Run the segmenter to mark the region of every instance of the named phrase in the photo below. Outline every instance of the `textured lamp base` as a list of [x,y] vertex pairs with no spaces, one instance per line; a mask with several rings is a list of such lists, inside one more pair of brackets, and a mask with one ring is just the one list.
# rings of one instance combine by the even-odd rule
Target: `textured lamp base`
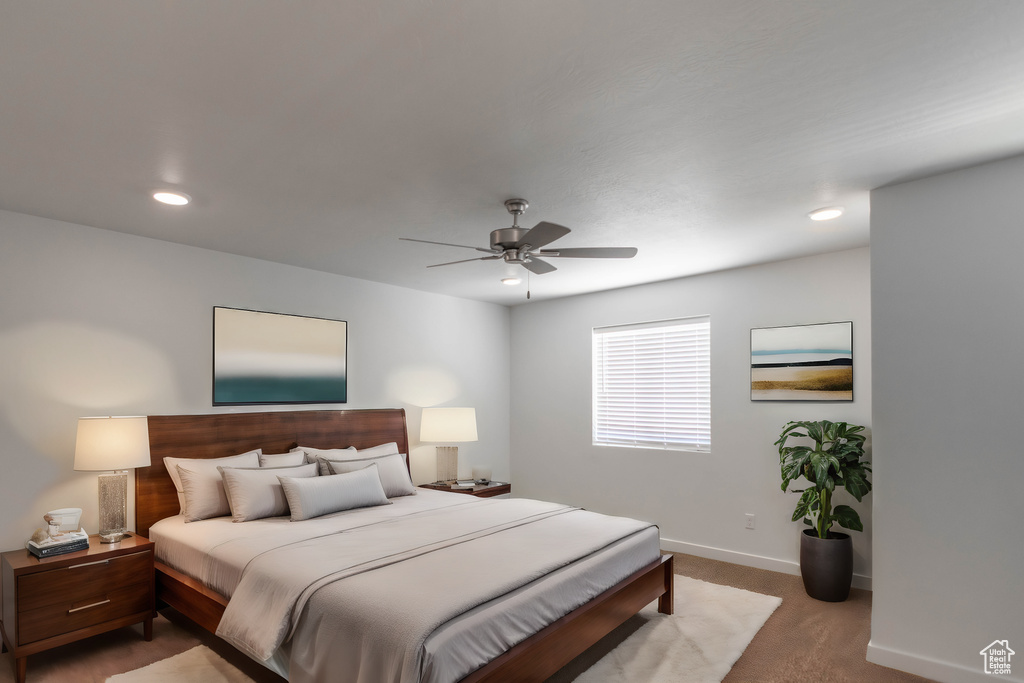
[[126,534],[126,508],[128,471],[122,470],[109,474],[100,474],[99,479],[99,536],[102,543],[118,543]]
[[456,480],[458,477],[458,446],[436,446],[437,472],[438,481],[442,482]]

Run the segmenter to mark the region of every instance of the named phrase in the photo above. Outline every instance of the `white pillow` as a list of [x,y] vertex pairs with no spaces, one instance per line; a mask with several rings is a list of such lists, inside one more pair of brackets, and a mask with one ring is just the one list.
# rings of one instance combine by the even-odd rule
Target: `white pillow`
[[364,449],[357,449],[351,446],[345,449],[339,449],[321,450],[309,448],[303,448],[310,460],[320,463],[320,476],[327,476],[332,474],[326,461],[362,460],[373,456],[399,454],[407,461],[407,456],[399,452],[396,441]]
[[358,453],[354,447],[331,449],[320,449],[309,447],[298,446],[290,452],[303,452],[309,462],[320,462],[320,476],[330,476],[331,472],[322,458],[339,459],[343,459],[350,456],[357,457]]
[[321,449],[311,447],[297,446],[290,450],[293,452],[302,450],[307,453],[312,457],[319,455],[334,454],[339,451],[354,451],[361,454],[370,455],[382,455],[396,453],[401,453],[396,442],[387,443],[363,449],[357,449],[353,445],[345,448]]
[[216,517],[226,516],[230,514],[230,508],[219,472],[215,471],[219,477],[214,480],[206,469],[191,470],[188,466],[178,465],[177,469],[183,488],[184,505],[181,512],[187,522],[191,522]]
[[331,474],[339,475],[363,469],[372,464],[377,466],[382,486],[388,498],[415,494],[416,490],[413,485],[402,454],[395,453],[368,457],[342,460],[326,460]]
[[291,467],[248,469],[220,467],[220,470],[233,522],[242,522],[269,517],[283,516],[289,513],[289,506],[279,480],[283,476],[294,478],[305,478],[317,476],[318,466],[314,463]]
[[258,459],[261,449],[256,449],[239,455],[208,459],[167,457],[163,458],[164,465],[175,486],[178,495],[180,510],[184,513],[186,506],[182,481],[177,468],[178,465],[184,465],[194,473],[207,471],[212,482],[220,482],[220,475],[216,467],[222,466],[235,467],[259,467]]
[[367,456],[397,454],[401,453],[396,442],[390,442],[388,443],[364,449],[358,449],[357,451],[360,455]]
[[381,484],[376,465],[374,464],[361,470],[346,474],[326,477],[302,478],[278,477],[290,508],[291,521],[301,521],[344,510],[392,503],[387,498]]
[[261,453],[259,456],[259,466],[263,468],[294,467],[312,462],[312,460],[307,460],[305,453],[301,451],[295,451],[293,452],[278,454],[265,454]]

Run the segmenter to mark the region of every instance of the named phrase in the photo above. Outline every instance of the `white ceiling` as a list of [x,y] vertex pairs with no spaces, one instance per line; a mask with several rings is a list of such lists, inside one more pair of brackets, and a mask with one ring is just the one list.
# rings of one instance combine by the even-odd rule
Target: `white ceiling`
[[[517,0],[438,1],[120,0],[0,0],[0,208],[460,297],[509,304],[525,302],[525,286],[502,287],[500,277],[526,270],[499,261],[427,269],[425,265],[475,256],[468,250],[398,241],[401,236],[485,247],[491,230],[512,224],[501,202],[523,196],[532,204],[521,224],[552,221],[574,229],[554,246],[638,246],[633,261],[553,260],[559,271],[531,279],[533,299],[549,298],[866,245],[869,231],[868,191],[878,186],[1024,151],[1024,3],[1013,0]],[[196,200],[186,209],[157,205],[148,193],[167,186],[187,192]],[[849,209],[837,222],[813,223],[805,213],[835,203]]]

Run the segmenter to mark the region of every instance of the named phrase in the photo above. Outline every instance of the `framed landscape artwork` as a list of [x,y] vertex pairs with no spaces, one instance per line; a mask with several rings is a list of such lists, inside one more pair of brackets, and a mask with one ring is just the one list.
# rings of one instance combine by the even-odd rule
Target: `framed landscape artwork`
[[852,322],[835,322],[807,325],[751,329],[751,401],[853,401],[853,387]]
[[213,405],[226,405],[347,403],[347,321],[342,321],[214,306],[213,363]]

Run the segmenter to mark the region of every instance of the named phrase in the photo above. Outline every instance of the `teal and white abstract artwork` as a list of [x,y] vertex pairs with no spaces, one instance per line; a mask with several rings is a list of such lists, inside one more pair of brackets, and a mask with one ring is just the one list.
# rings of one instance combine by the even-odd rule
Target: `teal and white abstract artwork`
[[221,307],[214,307],[213,405],[289,404],[298,403],[345,403],[347,399],[347,322],[343,321]]

